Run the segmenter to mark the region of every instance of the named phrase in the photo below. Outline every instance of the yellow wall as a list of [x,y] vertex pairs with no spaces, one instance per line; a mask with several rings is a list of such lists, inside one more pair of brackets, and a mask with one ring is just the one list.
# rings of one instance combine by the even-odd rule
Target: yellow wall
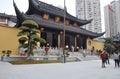
[[1,51],[4,50],[11,50],[12,52],[11,56],[12,55],[17,55],[18,53],[18,48],[19,42],[18,44],[18,39],[17,35],[20,30],[20,29],[9,27],[5,26],[1,26],[0,24],[0,56],[2,54]]
[[[12,52],[11,56],[12,55],[17,55],[18,53],[18,48],[19,42],[18,44],[18,39],[17,35],[20,30],[21,29],[15,28],[14,28],[6,26],[1,26],[0,24],[0,55],[2,55],[1,51],[2,53],[2,50],[11,50]],[[91,50],[94,45],[95,50],[103,50],[104,44],[104,43],[94,40],[90,39],[87,39],[87,49]]]
[[100,41],[89,39],[87,39],[87,49],[91,50],[94,45],[94,49],[97,50],[103,50],[104,44],[103,42],[98,42]]

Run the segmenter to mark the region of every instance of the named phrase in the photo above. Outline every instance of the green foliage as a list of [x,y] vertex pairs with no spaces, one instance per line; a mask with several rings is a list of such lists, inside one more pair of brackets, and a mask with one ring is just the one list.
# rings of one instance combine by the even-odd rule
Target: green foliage
[[46,41],[42,38],[39,37],[38,33],[40,33],[40,30],[38,30],[39,26],[38,25],[35,21],[31,20],[26,20],[22,23],[21,30],[18,34],[17,36],[20,37],[18,41],[19,41],[20,45],[19,43],[19,47],[27,48],[27,50],[26,50],[28,54],[27,53],[28,57],[30,57],[28,56],[35,54],[33,52],[33,48],[35,48],[36,47],[38,42],[42,43],[46,43]]
[[2,49],[2,53],[5,53],[7,51],[3,50]]
[[44,44],[45,43],[47,42],[42,38],[38,40],[40,41],[40,42]]
[[107,38],[105,39],[104,50],[108,52],[109,53],[113,53],[111,52],[115,51],[116,47],[115,49],[114,43],[112,38]]
[[9,55],[13,52],[10,50],[3,50],[2,52],[3,56],[8,55],[6,56],[11,56]]
[[30,31],[24,30],[22,28],[22,32],[21,30],[17,35],[17,36],[21,36],[26,35],[28,36]]
[[26,40],[27,41],[29,40],[25,37],[21,37],[20,39],[19,37],[19,43],[24,44],[25,44]]
[[11,50],[7,50],[6,55],[7,53],[8,58],[12,52]]
[[4,57],[6,53],[6,50],[3,50],[2,53]]
[[38,28],[39,26],[35,21],[31,20],[25,20],[22,24],[23,26],[31,28]]

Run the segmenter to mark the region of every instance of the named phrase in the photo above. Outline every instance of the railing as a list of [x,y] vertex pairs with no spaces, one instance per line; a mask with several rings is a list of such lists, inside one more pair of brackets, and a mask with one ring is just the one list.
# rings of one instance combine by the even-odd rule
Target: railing
[[[54,60],[62,60],[63,53],[63,49],[61,48],[56,48],[58,47],[54,48],[50,47],[47,53],[47,55],[44,47],[43,48],[41,47],[37,47],[37,48],[33,50],[34,54],[35,55],[31,57],[32,59],[41,60],[45,59]],[[93,52],[95,53],[91,56],[91,51],[89,50],[82,50],[84,49],[80,50],[77,52],[70,52],[69,50],[68,55],[69,53],[68,57],[66,54],[67,59],[66,57],[66,60],[74,60],[78,61],[85,60],[98,59],[97,55],[94,55],[97,53]],[[23,48],[21,48],[20,47],[19,52],[20,55],[11,56],[9,57],[6,56],[2,57],[4,56],[0,56],[0,60],[5,61],[11,61],[21,59],[26,58],[26,56],[27,56],[25,52],[27,49]],[[3,57],[3,59],[1,58]]]
[[[58,56],[62,55],[63,49],[61,48],[56,48],[58,47],[54,48],[50,47],[48,51],[47,50],[47,55],[56,56]],[[33,48],[34,56],[45,56],[46,54],[45,48],[43,47],[38,47],[35,49],[34,50]],[[25,48],[20,48],[19,51],[20,56],[22,53],[25,53],[25,50],[28,50]]]
[[[60,48],[55,47],[57,48],[50,47],[48,51],[47,50],[47,55],[52,56],[61,56],[63,54],[63,50],[64,49]],[[68,52],[69,56],[84,56],[91,55],[91,51],[86,49],[87,50],[83,49],[85,50],[82,49],[76,52],[69,52],[71,51]],[[45,56],[46,54],[45,47],[37,47],[37,48],[33,50],[34,54],[34,56]],[[23,52],[24,53],[26,52],[24,51],[28,49],[25,48],[20,48],[19,51],[20,56]],[[93,55],[97,53],[95,52],[94,50]],[[23,54],[23,55],[24,55],[24,54]]]

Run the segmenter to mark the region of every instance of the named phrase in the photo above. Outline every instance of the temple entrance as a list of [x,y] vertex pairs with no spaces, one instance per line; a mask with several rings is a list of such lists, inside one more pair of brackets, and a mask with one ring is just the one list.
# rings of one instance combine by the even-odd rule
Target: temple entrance
[[70,48],[70,37],[66,35],[65,38],[65,47],[67,44]]
[[57,47],[58,45],[58,35],[57,34],[53,34],[52,37],[52,47]]
[[[46,41],[47,39],[47,33],[45,32],[41,32],[41,38],[45,39]],[[46,45],[41,43],[40,46],[42,47]]]
[[86,38],[83,37],[82,39],[82,43],[83,49],[86,49]]
[[78,40],[75,42],[77,42],[77,46],[80,48],[81,48],[85,49],[86,47],[86,39],[82,37],[76,39]]

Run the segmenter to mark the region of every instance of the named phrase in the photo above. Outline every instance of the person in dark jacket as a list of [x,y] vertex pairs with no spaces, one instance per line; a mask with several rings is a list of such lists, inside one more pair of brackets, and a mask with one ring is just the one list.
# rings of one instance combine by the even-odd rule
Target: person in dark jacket
[[110,64],[109,59],[109,53],[106,52],[106,64]]

